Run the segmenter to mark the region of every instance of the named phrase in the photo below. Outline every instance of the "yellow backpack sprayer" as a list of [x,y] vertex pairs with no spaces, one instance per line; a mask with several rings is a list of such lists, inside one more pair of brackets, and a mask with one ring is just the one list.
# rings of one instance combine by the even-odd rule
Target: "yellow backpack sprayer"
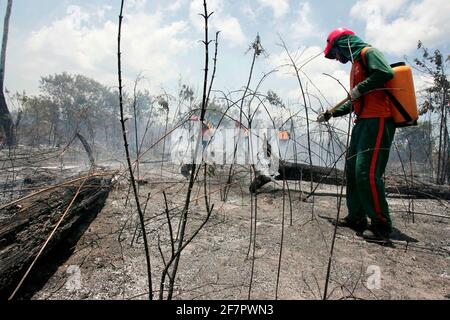
[[[389,96],[391,103],[391,109],[392,117],[397,127],[417,126],[418,112],[413,78],[412,69],[403,62],[399,62],[391,65],[394,71],[394,78],[387,82],[384,87],[385,92]],[[331,113],[336,110],[351,98],[347,97],[330,110]],[[366,50],[362,50],[363,57]]]
[[385,86],[387,90],[386,91],[393,105],[391,108],[392,116],[397,127],[413,126],[417,124],[418,116],[418,112],[414,86],[412,71],[410,67],[403,62],[402,62],[391,65],[395,73],[394,78],[387,82]]

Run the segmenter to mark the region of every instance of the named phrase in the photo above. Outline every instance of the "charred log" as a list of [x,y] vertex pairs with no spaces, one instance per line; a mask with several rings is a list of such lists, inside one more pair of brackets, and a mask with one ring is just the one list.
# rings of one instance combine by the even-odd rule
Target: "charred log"
[[[12,292],[39,251],[75,195],[81,182],[78,182],[45,192],[7,207],[0,209],[0,299],[6,299]],[[40,262],[50,260],[56,256],[60,256],[62,250],[69,252],[89,224],[103,207],[111,188],[112,176],[104,177],[93,176],[87,179],[66,216],[47,246],[39,260]],[[29,276],[41,274],[38,263]],[[31,284],[28,278],[23,287]],[[24,293],[19,290],[19,296]]]
[[[406,195],[421,199],[437,199],[450,200],[450,187],[432,184],[419,181],[415,179],[406,179],[402,176],[394,176],[390,175],[385,177],[385,189],[388,195]],[[278,170],[279,174],[274,180],[285,180],[310,181],[312,176],[313,182],[334,185],[342,185],[344,174],[342,170],[317,166],[310,167],[309,165],[303,164],[289,163],[281,162]],[[254,193],[266,184],[273,180],[269,177],[260,174],[251,184],[249,190]]]
[[425,183],[415,179],[406,179],[400,176],[386,176],[385,181],[386,186],[385,189],[388,195],[408,195],[418,199],[435,199],[450,200],[450,187],[443,185],[438,185],[431,183]]
[[[293,163],[281,161],[278,170],[279,175],[274,179],[277,180],[309,181],[313,180],[313,182],[320,183],[338,185],[342,184],[343,176],[343,171],[333,168],[329,168],[317,166],[312,166],[299,163]],[[272,180],[269,176],[259,175],[251,184],[249,190],[253,193]]]

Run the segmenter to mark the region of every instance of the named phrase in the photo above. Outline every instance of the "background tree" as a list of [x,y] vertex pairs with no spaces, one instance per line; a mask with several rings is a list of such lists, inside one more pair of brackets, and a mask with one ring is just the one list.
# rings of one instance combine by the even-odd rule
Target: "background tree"
[[[40,94],[35,96],[22,95],[20,98],[23,111],[23,119],[19,131],[24,143],[33,146],[45,145],[53,147],[59,147],[72,140],[76,133],[82,134],[97,153],[103,152],[108,154],[122,151],[120,123],[117,117],[118,107],[117,91],[83,75],[75,75],[64,73],[41,77],[40,84]],[[158,98],[152,96],[148,90],[139,90],[132,96],[124,92],[124,108],[126,119],[126,124],[130,132],[135,133],[134,126],[139,126],[139,136],[132,138],[138,141],[139,147],[145,148],[152,144],[152,139],[159,139],[158,133],[164,126],[164,122],[159,117],[163,112],[152,106]],[[135,117],[135,121],[130,121]],[[134,143],[132,148],[136,148]]]
[[450,57],[449,55],[445,56],[437,49],[431,52],[419,40],[418,48],[421,52],[421,57],[414,59],[417,69],[421,72],[431,77],[432,83],[425,91],[425,96],[420,106],[420,114],[430,113],[438,118],[437,152],[436,183],[441,184],[450,182],[450,166],[449,162],[450,158],[448,123],[449,101],[449,95],[450,85],[447,72],[448,64]]
[[[428,167],[432,164],[432,156],[435,143],[434,142],[430,133],[432,128],[432,123],[429,121],[422,121],[417,125],[419,126],[402,128],[396,132],[395,143],[402,161],[404,161],[410,157],[410,151],[415,161]],[[397,158],[398,154],[395,152],[391,152],[393,159],[398,160]]]
[[94,80],[81,75],[72,75],[65,73],[52,76],[42,77],[40,83],[40,88],[45,98],[53,102],[58,111],[54,111],[59,115],[60,119],[65,125],[58,129],[63,131],[59,133],[60,136],[71,137],[78,131],[84,135],[90,140],[94,140],[96,133],[96,127],[103,127],[104,120],[110,120],[114,112],[115,106],[117,109],[116,94],[106,87]]
[[[232,112],[227,112],[227,108],[226,104],[216,99],[211,99],[208,103],[208,107],[205,114],[205,121],[209,123],[214,127],[217,128],[221,119],[220,127],[229,127],[233,121],[229,117],[232,117]],[[229,116],[224,116],[225,112]]]
[[0,58],[0,126],[3,132],[3,136],[5,137],[6,141],[6,145],[9,147],[13,147],[16,143],[14,127],[12,118],[6,102],[4,88],[5,69],[6,55],[6,51],[8,39],[9,28],[9,24],[12,8],[12,0],[8,0],[7,5],[4,21],[4,25],[2,43],[1,53]]
[[20,128],[20,135],[24,144],[35,147],[41,145],[55,146],[57,142],[62,138],[58,136],[58,127],[60,122],[58,109],[51,100],[43,96],[34,96],[26,97],[23,98],[23,116],[22,125]]

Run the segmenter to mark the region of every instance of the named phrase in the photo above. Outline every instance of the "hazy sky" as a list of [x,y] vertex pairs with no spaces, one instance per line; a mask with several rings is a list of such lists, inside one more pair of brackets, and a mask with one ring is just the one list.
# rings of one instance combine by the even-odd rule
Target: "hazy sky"
[[[220,29],[217,78],[215,88],[227,91],[239,89],[246,84],[252,56],[246,52],[258,31],[267,54],[258,58],[255,68],[253,85],[267,72],[286,62],[286,57],[278,43],[280,34],[291,50],[295,53],[299,63],[323,51],[327,34],[335,27],[344,26],[352,29],[361,37],[384,52],[390,62],[402,61],[405,55],[411,57],[417,53],[416,46],[420,38],[428,47],[441,49],[445,54],[449,54],[450,0],[365,0],[355,1],[231,0],[208,0],[209,9],[215,12],[211,19],[211,37]],[[7,55],[6,86],[10,92],[25,90],[30,93],[37,93],[40,76],[63,72],[84,74],[110,86],[117,86],[117,65],[116,54],[119,0],[14,0]],[[199,41],[203,36],[203,20],[197,13],[202,12],[202,0],[176,0],[171,1],[127,0],[124,14],[123,37],[123,65],[126,87],[131,89],[133,81],[140,72],[147,78],[140,87],[150,89],[156,94],[163,88],[174,94],[180,81],[191,85],[197,90],[201,88],[203,60],[203,46]],[[323,75],[324,72],[334,75],[348,85],[348,67],[320,56],[308,65],[303,70],[319,90],[332,102],[342,99],[345,93],[334,81]],[[287,68],[270,76],[261,90],[273,89],[285,99],[295,102],[299,97],[296,80]],[[0,1],[1,17],[5,12],[6,1]],[[316,90],[310,82],[308,88],[312,93]]]

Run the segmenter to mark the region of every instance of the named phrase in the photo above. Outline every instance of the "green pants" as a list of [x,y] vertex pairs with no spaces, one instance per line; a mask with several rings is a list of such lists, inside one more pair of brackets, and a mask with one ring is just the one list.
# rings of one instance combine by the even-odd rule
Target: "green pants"
[[348,153],[347,166],[347,196],[348,218],[354,221],[360,221],[369,217],[373,226],[381,228],[387,231],[392,231],[392,224],[386,199],[383,177],[386,166],[388,161],[390,149],[395,133],[395,126],[394,121],[390,118],[369,118],[365,119],[359,119],[353,129]]

